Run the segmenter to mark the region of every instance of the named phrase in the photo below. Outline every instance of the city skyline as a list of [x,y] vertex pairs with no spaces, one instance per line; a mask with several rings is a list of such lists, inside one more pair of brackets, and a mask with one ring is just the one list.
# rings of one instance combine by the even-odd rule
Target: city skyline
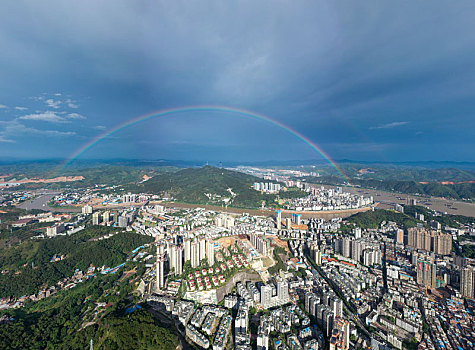
[[[404,161],[475,161],[473,121],[475,39],[468,34],[473,26],[473,3],[463,2],[456,7],[447,2],[432,3],[430,9],[422,4],[406,3],[400,4],[303,2],[296,4],[267,2],[220,6],[212,2],[185,5],[181,2],[144,4],[89,2],[67,5],[54,1],[42,2],[25,1],[0,5],[0,41],[4,54],[0,59],[0,74],[7,87],[0,94],[0,157],[18,159],[67,158],[99,136],[143,115],[173,108],[208,105],[247,110],[267,117],[293,130],[315,144],[332,159],[346,159],[393,162]],[[312,147],[285,130],[262,120],[242,117],[225,111],[188,111],[164,118],[157,118],[135,124],[107,137],[82,155],[80,159],[120,158],[246,161],[324,159]]]

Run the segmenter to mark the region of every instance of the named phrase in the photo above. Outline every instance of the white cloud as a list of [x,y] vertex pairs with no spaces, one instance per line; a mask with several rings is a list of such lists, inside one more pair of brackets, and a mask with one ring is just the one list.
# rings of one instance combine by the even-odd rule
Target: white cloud
[[69,113],[68,115],[67,113],[67,118],[70,119],[86,119],[86,117],[80,114],[76,113]]
[[76,135],[76,132],[70,131],[62,132],[64,131],[50,130],[35,130],[35,133],[45,134],[53,136],[71,136]]
[[4,109],[8,108],[6,105],[0,104],[0,109]]
[[28,127],[18,121],[18,119],[14,119],[9,121],[0,121],[0,142],[15,142],[13,138],[30,134],[31,135],[45,135],[61,137],[73,136],[76,135],[76,132],[70,131],[44,130]]
[[75,108],[73,109],[79,108],[79,105],[76,103],[77,102],[70,99],[67,99],[65,102],[69,108]]
[[51,111],[47,111],[41,113],[35,114],[31,114],[20,117],[19,119],[26,120],[31,120],[44,121],[56,123],[64,123],[68,122],[66,119]]
[[16,106],[15,109],[21,111],[27,110],[29,108],[26,107]]
[[100,130],[105,130],[106,128],[105,126],[101,125],[96,125],[98,126],[94,126],[93,129]]
[[7,143],[12,143],[16,141],[6,138],[6,136],[0,134],[0,142]]
[[46,101],[45,99],[45,103],[50,107],[53,108],[58,109],[62,103],[63,102],[59,100],[47,99]]
[[384,124],[377,126],[370,127],[369,129],[387,129],[401,126],[405,125],[409,123],[408,121],[400,121],[396,122],[393,122],[385,124]]

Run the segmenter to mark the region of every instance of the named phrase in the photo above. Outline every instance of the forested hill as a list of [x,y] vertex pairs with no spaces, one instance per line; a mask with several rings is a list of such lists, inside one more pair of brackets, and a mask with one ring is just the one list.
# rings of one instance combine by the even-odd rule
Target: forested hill
[[192,168],[184,169],[174,173],[167,173],[155,176],[147,181],[127,188],[136,192],[143,192],[159,194],[163,196],[167,195],[179,201],[192,203],[222,205],[228,205],[233,207],[252,208],[260,207],[262,201],[270,202],[274,201],[275,196],[261,193],[251,188],[254,182],[260,182],[264,180],[250,175],[215,167],[209,166],[205,166],[201,168]]

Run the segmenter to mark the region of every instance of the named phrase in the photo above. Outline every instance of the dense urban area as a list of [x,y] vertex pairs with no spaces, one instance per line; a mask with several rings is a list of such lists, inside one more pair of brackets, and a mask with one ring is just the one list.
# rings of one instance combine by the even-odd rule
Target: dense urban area
[[[268,172],[259,180],[253,175],[246,190],[285,197],[285,193],[299,194],[280,201],[277,209],[262,205],[268,215],[198,205],[183,206],[168,192],[135,192],[122,185],[64,188],[54,192],[22,189],[16,184],[6,187],[1,196],[2,241],[0,287],[0,337],[4,348],[110,348],[137,347],[155,343],[155,348],[250,349],[455,349],[468,349],[474,346],[475,218],[432,210],[413,197],[406,196],[405,203],[394,203],[390,209],[380,209],[374,199],[346,188],[313,184]],[[229,170],[211,169],[222,176],[251,176]],[[229,187],[229,199],[240,196]],[[143,334],[138,340],[131,334]]]

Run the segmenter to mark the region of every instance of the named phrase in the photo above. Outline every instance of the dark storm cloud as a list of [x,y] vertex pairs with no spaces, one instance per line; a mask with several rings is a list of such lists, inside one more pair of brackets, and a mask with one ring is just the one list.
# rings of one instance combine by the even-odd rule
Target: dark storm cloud
[[[474,117],[475,63],[475,5],[472,1],[444,2],[401,1],[397,2],[365,1],[249,1],[233,2],[211,1],[17,1],[0,4],[0,75],[8,88],[0,91],[0,119],[6,123],[0,124],[1,156],[14,152],[25,157],[35,139],[17,139],[17,135],[8,134],[7,124],[51,132],[51,121],[68,121],[58,126],[58,133],[71,135],[60,150],[57,145],[59,139],[52,137],[39,148],[37,156],[49,155],[64,156],[98,133],[134,117],[158,109],[197,104],[217,104],[249,109],[268,115],[291,126],[320,145],[335,158],[403,159],[417,156],[421,159],[450,159],[475,160],[473,123]],[[114,145],[114,139],[89,156],[118,156],[107,152],[111,149],[126,156],[141,156],[145,151],[134,140],[139,139],[147,144],[146,156],[175,158],[173,151],[201,159],[214,156],[245,159],[251,152],[254,158],[309,158],[315,155],[296,139],[275,127],[247,119],[230,121],[224,116],[183,115],[168,122],[156,121],[127,130],[128,139]],[[28,97],[49,93],[49,103],[37,105]],[[7,106],[20,106],[31,109],[26,113]],[[86,117],[82,120],[66,117],[72,113]],[[275,147],[277,154],[272,154],[272,146],[284,143],[289,147]],[[48,118],[49,125],[37,124]],[[197,154],[188,153],[196,145]]]

